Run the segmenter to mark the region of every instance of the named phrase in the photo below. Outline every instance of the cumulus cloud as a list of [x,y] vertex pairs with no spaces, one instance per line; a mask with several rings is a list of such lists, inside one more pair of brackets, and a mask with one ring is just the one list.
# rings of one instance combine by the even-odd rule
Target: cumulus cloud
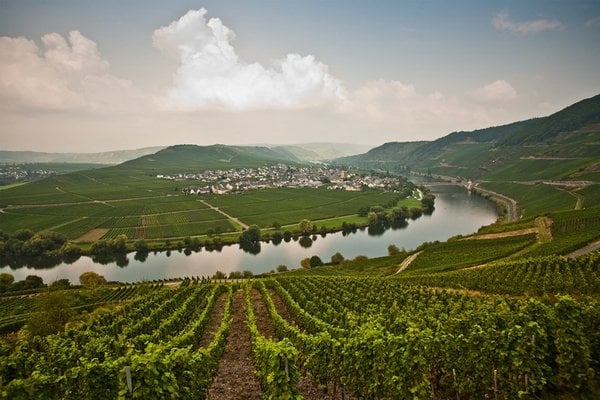
[[217,18],[206,19],[207,10],[191,10],[179,19],[154,31],[153,40],[155,47],[169,57],[177,60],[179,64],[174,80],[174,84],[169,93],[169,106],[188,108],[220,108],[240,110],[268,108],[291,108],[321,105],[331,103],[339,103],[345,100],[346,92],[341,82],[329,73],[327,66],[310,55],[289,54],[269,66],[264,66],[259,63],[249,63],[240,59],[232,44],[236,34]]
[[548,30],[562,29],[564,27],[562,23],[555,19],[538,19],[529,21],[517,22],[511,20],[509,12],[500,12],[493,17],[492,22],[494,27],[499,30],[504,30],[519,34],[533,34]]
[[506,102],[515,99],[517,95],[516,91],[509,83],[504,80],[497,80],[493,82],[475,90],[473,93],[475,98],[481,101],[492,102]]
[[23,37],[0,37],[0,105],[5,108],[23,108],[53,110],[69,110],[73,109],[99,111],[130,109],[131,105],[139,100],[132,87],[131,82],[116,77],[110,74],[108,62],[102,59],[95,43],[77,31],[71,31],[67,39],[56,33],[45,34],[42,39],[43,48],[38,47],[35,42]]

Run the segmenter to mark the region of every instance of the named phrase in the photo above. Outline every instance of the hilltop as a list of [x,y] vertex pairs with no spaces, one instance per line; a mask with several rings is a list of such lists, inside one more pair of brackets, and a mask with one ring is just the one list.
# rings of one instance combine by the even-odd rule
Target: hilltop
[[410,171],[450,176],[459,176],[473,179],[497,181],[506,179],[519,180],[552,179],[600,180],[598,173],[600,149],[600,95],[583,100],[549,116],[511,123],[506,125],[465,132],[454,132],[434,141],[414,142],[390,142],[375,148],[364,154],[336,159],[334,163],[396,171]]
[[189,172],[196,172],[211,169],[226,168],[256,167],[272,163],[282,162],[293,163],[300,163],[299,159],[290,154],[286,154],[261,146],[232,146],[219,144],[207,146],[185,144],[167,147],[153,154],[149,154],[123,163],[115,169],[143,172],[176,173]]
[[155,146],[129,150],[121,150],[93,153],[53,153],[29,151],[0,151],[0,163],[75,163],[98,164],[119,164],[123,162],[162,150],[164,146]]

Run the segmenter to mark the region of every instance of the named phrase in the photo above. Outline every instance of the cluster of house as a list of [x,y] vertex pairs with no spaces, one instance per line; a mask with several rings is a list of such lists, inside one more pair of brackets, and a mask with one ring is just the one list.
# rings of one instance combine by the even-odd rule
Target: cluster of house
[[40,178],[45,177],[51,175],[55,173],[54,171],[39,169],[30,169],[32,165],[22,164],[0,164],[0,182],[20,181],[25,180],[31,180]]
[[378,177],[349,173],[345,170],[323,166],[296,167],[283,164],[277,164],[258,168],[244,168],[224,170],[210,170],[192,174],[156,175],[158,179],[181,180],[187,180],[191,179],[199,181],[203,184],[190,186],[182,189],[184,193],[193,195],[212,194],[223,194],[249,190],[269,188],[317,188],[325,186],[331,190],[339,190],[360,191],[366,188],[386,190],[394,190],[398,185],[398,180],[390,177]]

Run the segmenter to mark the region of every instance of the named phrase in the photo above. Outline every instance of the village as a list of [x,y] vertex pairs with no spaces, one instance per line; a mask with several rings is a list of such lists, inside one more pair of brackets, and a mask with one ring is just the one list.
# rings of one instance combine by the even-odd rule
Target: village
[[11,163],[9,164],[0,164],[0,185],[4,185],[24,181],[31,181],[55,174],[55,171],[48,170],[37,168],[32,168],[32,166],[27,164]]
[[399,189],[400,183],[396,177],[382,177],[363,174],[350,173],[342,169],[320,166],[298,167],[281,164],[256,168],[245,168],[222,170],[209,170],[193,174],[157,175],[157,179],[178,180],[197,180],[201,184],[188,186],[182,189],[184,193],[192,195],[225,194],[251,190],[270,188],[313,188],[326,187],[331,190],[361,191],[367,189],[387,190],[391,191]]

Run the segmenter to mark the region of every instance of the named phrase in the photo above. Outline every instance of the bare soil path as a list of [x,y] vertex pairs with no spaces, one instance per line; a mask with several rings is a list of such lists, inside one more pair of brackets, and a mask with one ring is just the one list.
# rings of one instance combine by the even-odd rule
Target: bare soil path
[[242,222],[237,218],[230,215],[221,210],[217,207],[212,205],[204,200],[198,200],[198,201],[207,206],[213,210],[223,215],[236,224],[240,225],[243,229],[248,229],[249,227],[248,225]]
[[575,258],[592,252],[600,249],[600,240],[594,242],[589,244],[584,247],[566,255],[567,258]]
[[405,258],[399,266],[398,270],[394,273],[394,275],[398,274],[405,270],[416,258],[418,256],[423,252],[421,251],[418,252],[413,254]]
[[243,290],[237,290],[233,299],[233,318],[226,347],[215,378],[208,391],[208,400],[254,400],[263,398],[259,382],[255,374],[249,330],[246,324],[246,318],[244,310],[244,295]]
[[198,344],[198,347],[201,348],[207,347],[212,341],[216,332],[218,330],[224,315],[226,302],[227,298],[228,297],[226,293],[222,293],[217,299],[214,304],[209,321]]

